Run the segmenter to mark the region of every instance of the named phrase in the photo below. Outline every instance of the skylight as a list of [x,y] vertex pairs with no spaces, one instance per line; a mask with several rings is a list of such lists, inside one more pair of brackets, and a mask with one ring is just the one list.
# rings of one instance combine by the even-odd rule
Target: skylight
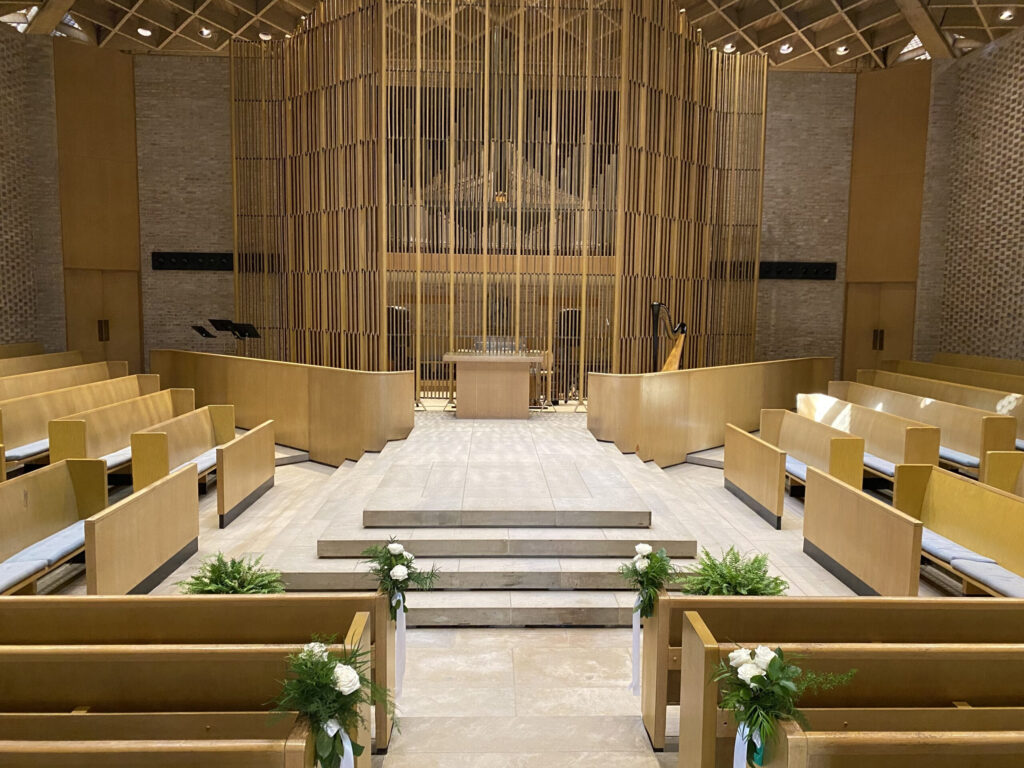
[[901,51],[901,56],[919,50],[919,54],[910,58],[917,60],[926,60],[931,58],[929,53],[924,49],[923,44],[919,37],[915,35]]
[[14,27],[18,32],[23,33],[32,19],[38,11],[38,6],[33,5],[14,12],[8,13],[4,15],[0,15],[0,22],[6,23]]

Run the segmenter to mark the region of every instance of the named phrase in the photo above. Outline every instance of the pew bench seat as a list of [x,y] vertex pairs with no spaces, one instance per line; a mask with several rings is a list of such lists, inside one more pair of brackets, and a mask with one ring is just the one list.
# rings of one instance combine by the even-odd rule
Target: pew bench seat
[[925,526],[922,530],[921,548],[923,552],[950,564],[955,560],[970,561],[995,565],[996,561],[983,555],[978,554],[967,548],[935,532]]
[[4,456],[6,461],[14,463],[18,463],[26,461],[33,458],[44,456],[49,452],[49,440],[45,438],[33,442],[11,448],[5,450]]
[[131,447],[129,446],[99,457],[106,463],[108,471],[131,463]]
[[217,455],[216,448],[212,448],[181,464],[173,471],[177,471],[190,463],[196,464],[199,477],[201,478],[208,474],[216,468],[217,462]]
[[954,559],[950,564],[954,570],[1005,597],[1024,598],[1024,578],[1001,566],[993,561],[981,561],[970,559]]
[[37,574],[46,570],[47,564],[46,560],[9,561],[0,562],[0,594],[15,591],[16,587],[34,579]]
[[85,545],[85,520],[80,520],[63,529],[29,546],[8,558],[9,562],[43,561],[50,567],[83,549]]
[[959,467],[964,467],[970,469],[979,469],[981,461],[978,457],[962,452],[940,444],[939,451],[939,459]]
[[790,476],[802,482],[806,482],[807,470],[807,464],[792,456],[787,454],[785,464],[786,473]]
[[1024,439],[1015,439],[1015,446],[1016,450],[1020,451],[1024,451]]
[[865,451],[863,460],[864,466],[876,473],[892,479],[895,477],[895,463],[874,455]]

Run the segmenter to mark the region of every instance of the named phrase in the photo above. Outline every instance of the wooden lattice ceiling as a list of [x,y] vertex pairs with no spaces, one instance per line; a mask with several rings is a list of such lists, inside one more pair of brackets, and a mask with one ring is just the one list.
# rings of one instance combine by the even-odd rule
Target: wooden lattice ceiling
[[[982,46],[1024,24],[1024,0],[997,2],[990,0],[758,0],[654,0],[675,3],[711,44],[745,52],[756,50],[766,53],[774,67],[791,69],[857,69],[885,67],[918,57],[954,58]],[[0,18],[18,25],[28,34],[61,34],[105,47],[141,53],[226,54],[229,39],[279,38],[292,33],[318,0],[41,0],[0,0]]]

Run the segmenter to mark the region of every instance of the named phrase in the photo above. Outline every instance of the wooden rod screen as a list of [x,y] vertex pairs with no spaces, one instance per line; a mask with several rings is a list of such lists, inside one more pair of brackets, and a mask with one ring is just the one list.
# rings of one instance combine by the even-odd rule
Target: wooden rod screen
[[766,58],[723,53],[706,47],[669,4],[652,0],[327,0],[290,39],[266,43],[232,42],[237,319],[257,325],[263,338],[241,342],[245,355],[368,370],[414,370],[420,396],[449,396],[453,373],[441,358],[447,351],[527,351],[544,353],[542,395],[558,402],[586,397],[586,372],[644,372],[651,368],[653,336],[649,304],[658,300],[689,327],[683,359],[686,368],[752,360],[761,204]]

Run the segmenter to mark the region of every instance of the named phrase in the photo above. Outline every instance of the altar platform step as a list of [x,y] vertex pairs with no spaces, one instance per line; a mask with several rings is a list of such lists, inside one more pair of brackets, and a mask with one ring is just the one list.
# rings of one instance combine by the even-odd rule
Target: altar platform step
[[367,528],[384,528],[393,527],[416,528],[457,527],[580,528],[590,527],[599,528],[615,527],[634,528],[649,528],[652,512],[647,508],[625,509],[600,509],[591,505],[582,508],[568,504],[545,507],[523,504],[494,509],[478,508],[458,508],[438,509],[416,508],[376,508],[368,506],[363,512],[362,523]]
[[627,627],[631,625],[635,593],[628,591],[541,591],[514,590],[510,591],[465,591],[410,593],[408,623],[409,627],[547,627],[566,626]]
[[671,558],[694,558],[697,552],[697,541],[688,535],[676,535],[656,523],[651,529],[617,528],[509,528],[503,527],[471,528],[400,528],[388,531],[373,529],[353,529],[347,526],[330,526],[320,535],[317,545],[318,558],[359,558],[366,548],[379,544],[390,535],[394,535],[419,557],[548,557],[617,558],[624,560],[632,557],[638,542],[648,543],[656,550],[664,547]]

